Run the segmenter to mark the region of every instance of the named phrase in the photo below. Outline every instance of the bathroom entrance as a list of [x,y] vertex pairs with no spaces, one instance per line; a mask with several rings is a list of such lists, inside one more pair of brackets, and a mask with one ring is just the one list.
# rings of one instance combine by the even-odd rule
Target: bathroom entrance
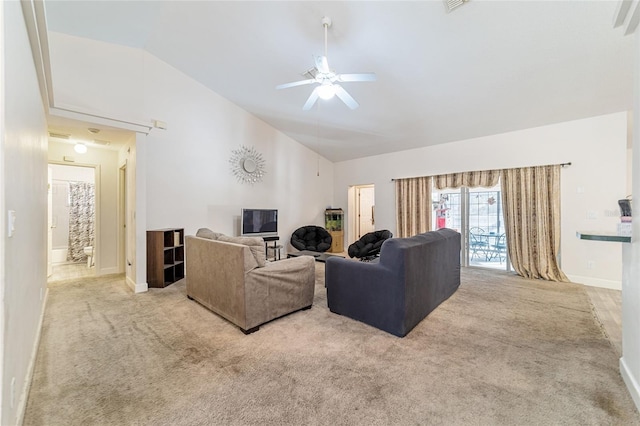
[[49,220],[50,226],[49,239],[49,259],[51,264],[49,281],[56,281],[91,276],[95,276],[96,242],[96,169],[92,167],[61,164],[49,164]]

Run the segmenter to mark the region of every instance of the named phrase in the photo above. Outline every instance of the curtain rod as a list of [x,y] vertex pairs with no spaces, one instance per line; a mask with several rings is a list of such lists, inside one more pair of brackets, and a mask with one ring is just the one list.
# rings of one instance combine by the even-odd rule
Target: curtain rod
[[[418,176],[414,177],[398,178],[392,178],[391,180],[392,182],[398,180],[405,179],[409,179],[419,177],[439,176],[437,175],[429,175],[427,176]],[[556,164],[564,168],[565,167],[570,166],[573,164],[571,162],[568,162],[564,163]],[[469,172],[476,172],[479,170],[475,170],[473,171],[466,171]],[[530,167],[540,167],[538,166],[527,166]],[[492,170],[502,170],[500,169],[489,169]],[[464,172],[453,172],[456,173],[466,173]],[[486,171],[490,171],[488,170],[483,170]],[[448,174],[450,173],[446,173],[444,174]]]

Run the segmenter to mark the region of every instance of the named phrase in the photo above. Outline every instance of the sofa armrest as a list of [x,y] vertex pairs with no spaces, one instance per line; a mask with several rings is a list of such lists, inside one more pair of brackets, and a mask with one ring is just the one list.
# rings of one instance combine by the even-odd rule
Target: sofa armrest
[[245,272],[249,261],[255,262],[249,248],[241,245],[221,242],[193,236],[185,236],[186,262],[186,286],[187,296],[193,299],[242,328],[246,330],[244,297],[245,289]]
[[305,256],[295,258],[285,259],[274,262],[268,262],[265,267],[254,269],[245,275],[245,299],[247,314],[247,324],[249,328],[297,310],[310,307],[313,302],[315,286],[315,263],[312,257]]
[[401,271],[393,270],[381,263],[359,262],[331,256],[326,263],[325,278],[328,306],[332,312],[347,316],[385,330],[389,328],[388,324],[394,324],[400,321],[404,314],[405,307],[404,294],[404,277]]

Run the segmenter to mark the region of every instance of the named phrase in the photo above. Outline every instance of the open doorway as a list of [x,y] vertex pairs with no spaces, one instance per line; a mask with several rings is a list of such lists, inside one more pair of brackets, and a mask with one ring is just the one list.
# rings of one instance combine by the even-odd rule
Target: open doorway
[[357,185],[349,188],[349,222],[350,226],[349,237],[349,244],[351,244],[367,233],[375,231],[375,187],[372,183],[367,185]]
[[[94,255],[88,268],[86,263],[81,275],[90,275],[101,276],[134,271],[131,262],[135,261],[135,226],[128,226],[135,217],[135,156],[138,134],[130,130],[55,116],[50,116],[49,121],[49,133],[48,156],[50,164],[66,165],[73,168],[92,167],[95,173],[95,224]],[[85,152],[75,149],[84,144]],[[123,256],[128,251],[133,251],[133,255]],[[126,242],[123,234],[123,229],[126,234]],[[55,258],[59,262],[65,259]],[[123,225],[128,218],[127,226]]]
[[96,242],[96,171],[95,167],[85,166],[56,164],[52,163],[49,167],[50,172],[50,200],[48,213],[50,226],[49,238],[51,273],[48,279],[50,282],[91,276],[95,276]]

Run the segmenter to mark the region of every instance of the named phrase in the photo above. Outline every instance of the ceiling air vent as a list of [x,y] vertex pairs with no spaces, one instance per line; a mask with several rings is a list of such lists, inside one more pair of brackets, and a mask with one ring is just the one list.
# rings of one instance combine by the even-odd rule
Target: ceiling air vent
[[446,8],[447,12],[451,12],[451,11],[467,2],[469,0],[443,0]]
[[61,139],[68,140],[70,139],[70,135],[68,134],[57,133],[55,132],[49,131],[49,137]]
[[111,145],[111,142],[109,141],[104,140],[94,139],[94,144],[103,146],[107,146]]

